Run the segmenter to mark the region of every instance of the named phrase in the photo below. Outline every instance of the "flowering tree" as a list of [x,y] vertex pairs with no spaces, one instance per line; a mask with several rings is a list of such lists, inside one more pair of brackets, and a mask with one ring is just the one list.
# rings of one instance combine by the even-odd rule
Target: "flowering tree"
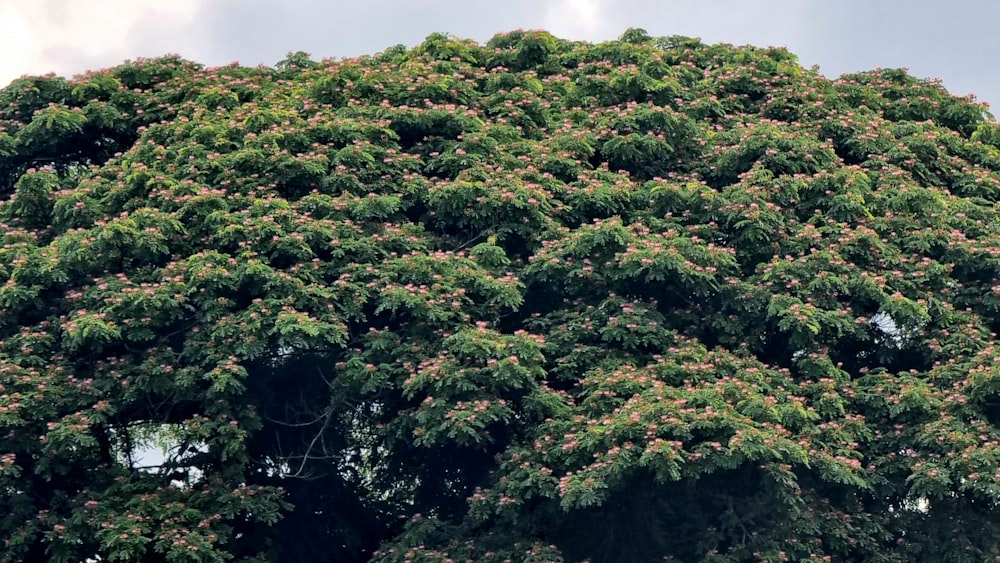
[[991,561],[1000,554],[1000,354],[995,345],[1000,322],[1000,128],[979,104],[897,70],[876,70],[828,80],[782,49],[738,48],[629,30],[618,41],[596,44],[559,40],[544,32],[503,33],[484,45],[443,35],[362,58],[316,62],[298,52],[273,68],[205,67],[173,57],[134,61],[67,80],[52,76],[19,79],[0,94],[0,561],[660,561]]

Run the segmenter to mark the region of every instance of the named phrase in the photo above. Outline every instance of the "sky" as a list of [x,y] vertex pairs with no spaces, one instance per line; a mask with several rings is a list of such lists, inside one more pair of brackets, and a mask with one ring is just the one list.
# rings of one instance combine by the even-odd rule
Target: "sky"
[[975,94],[979,99],[1000,105],[1000,79],[996,56],[1000,51],[1000,0],[841,0],[833,2],[819,0],[81,0],[0,0],[0,88],[21,75],[54,72],[63,76],[116,65],[125,60],[174,53],[212,67],[237,61],[248,66],[276,64],[289,52],[306,51],[318,59],[375,53],[394,44],[416,45],[433,32],[444,32],[484,42],[496,33],[518,29],[545,29],[562,38],[596,41],[615,39],[628,27],[641,27],[654,36],[677,35],[699,37],[706,42],[788,47],[805,66],[817,65],[827,77],[878,67],[908,67],[915,76],[942,79],[948,89],[957,95]]

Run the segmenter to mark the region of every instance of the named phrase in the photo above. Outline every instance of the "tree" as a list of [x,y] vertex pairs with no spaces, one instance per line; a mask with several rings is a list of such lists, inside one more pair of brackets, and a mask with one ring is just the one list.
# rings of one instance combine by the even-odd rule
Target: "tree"
[[537,30],[500,34],[484,45],[437,33],[420,45],[353,59],[314,61],[297,52],[274,68],[206,67],[171,56],[134,61],[67,80],[53,76],[20,79],[0,92],[0,507],[0,561],[582,561],[985,561],[1000,556],[1000,373],[995,335],[1000,325],[999,127],[981,104],[899,70],[875,70],[828,80],[782,49],[740,48],[630,30],[620,40],[597,44],[564,41]]

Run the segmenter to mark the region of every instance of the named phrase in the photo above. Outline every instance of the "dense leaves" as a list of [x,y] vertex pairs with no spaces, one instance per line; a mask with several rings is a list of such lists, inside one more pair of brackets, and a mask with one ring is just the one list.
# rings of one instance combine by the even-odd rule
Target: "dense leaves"
[[19,79],[0,92],[0,507],[0,561],[615,561],[918,561],[979,562],[1000,557],[1000,354],[995,343],[1000,324],[1000,128],[980,104],[898,70],[876,70],[828,80],[781,49],[738,48],[629,30],[617,41],[595,44],[563,41],[541,31],[500,34],[484,45],[443,35],[357,59],[314,61],[298,52],[273,68],[205,67],[173,57],[137,61],[67,80],[52,76]]

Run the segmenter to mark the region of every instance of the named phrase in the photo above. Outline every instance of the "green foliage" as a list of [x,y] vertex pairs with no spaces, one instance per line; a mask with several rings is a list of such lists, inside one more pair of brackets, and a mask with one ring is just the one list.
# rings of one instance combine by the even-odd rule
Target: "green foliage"
[[619,40],[596,44],[564,41],[537,30],[497,35],[485,45],[443,34],[358,59],[314,61],[300,51],[269,68],[205,68],[173,56],[140,60],[68,80],[52,76],[19,79],[0,91],[0,507],[0,561],[413,561],[978,562],[1000,557],[1000,358],[995,345],[1000,325],[1000,126],[976,103],[899,70],[876,70],[826,80],[783,49],[738,48],[628,30]]

